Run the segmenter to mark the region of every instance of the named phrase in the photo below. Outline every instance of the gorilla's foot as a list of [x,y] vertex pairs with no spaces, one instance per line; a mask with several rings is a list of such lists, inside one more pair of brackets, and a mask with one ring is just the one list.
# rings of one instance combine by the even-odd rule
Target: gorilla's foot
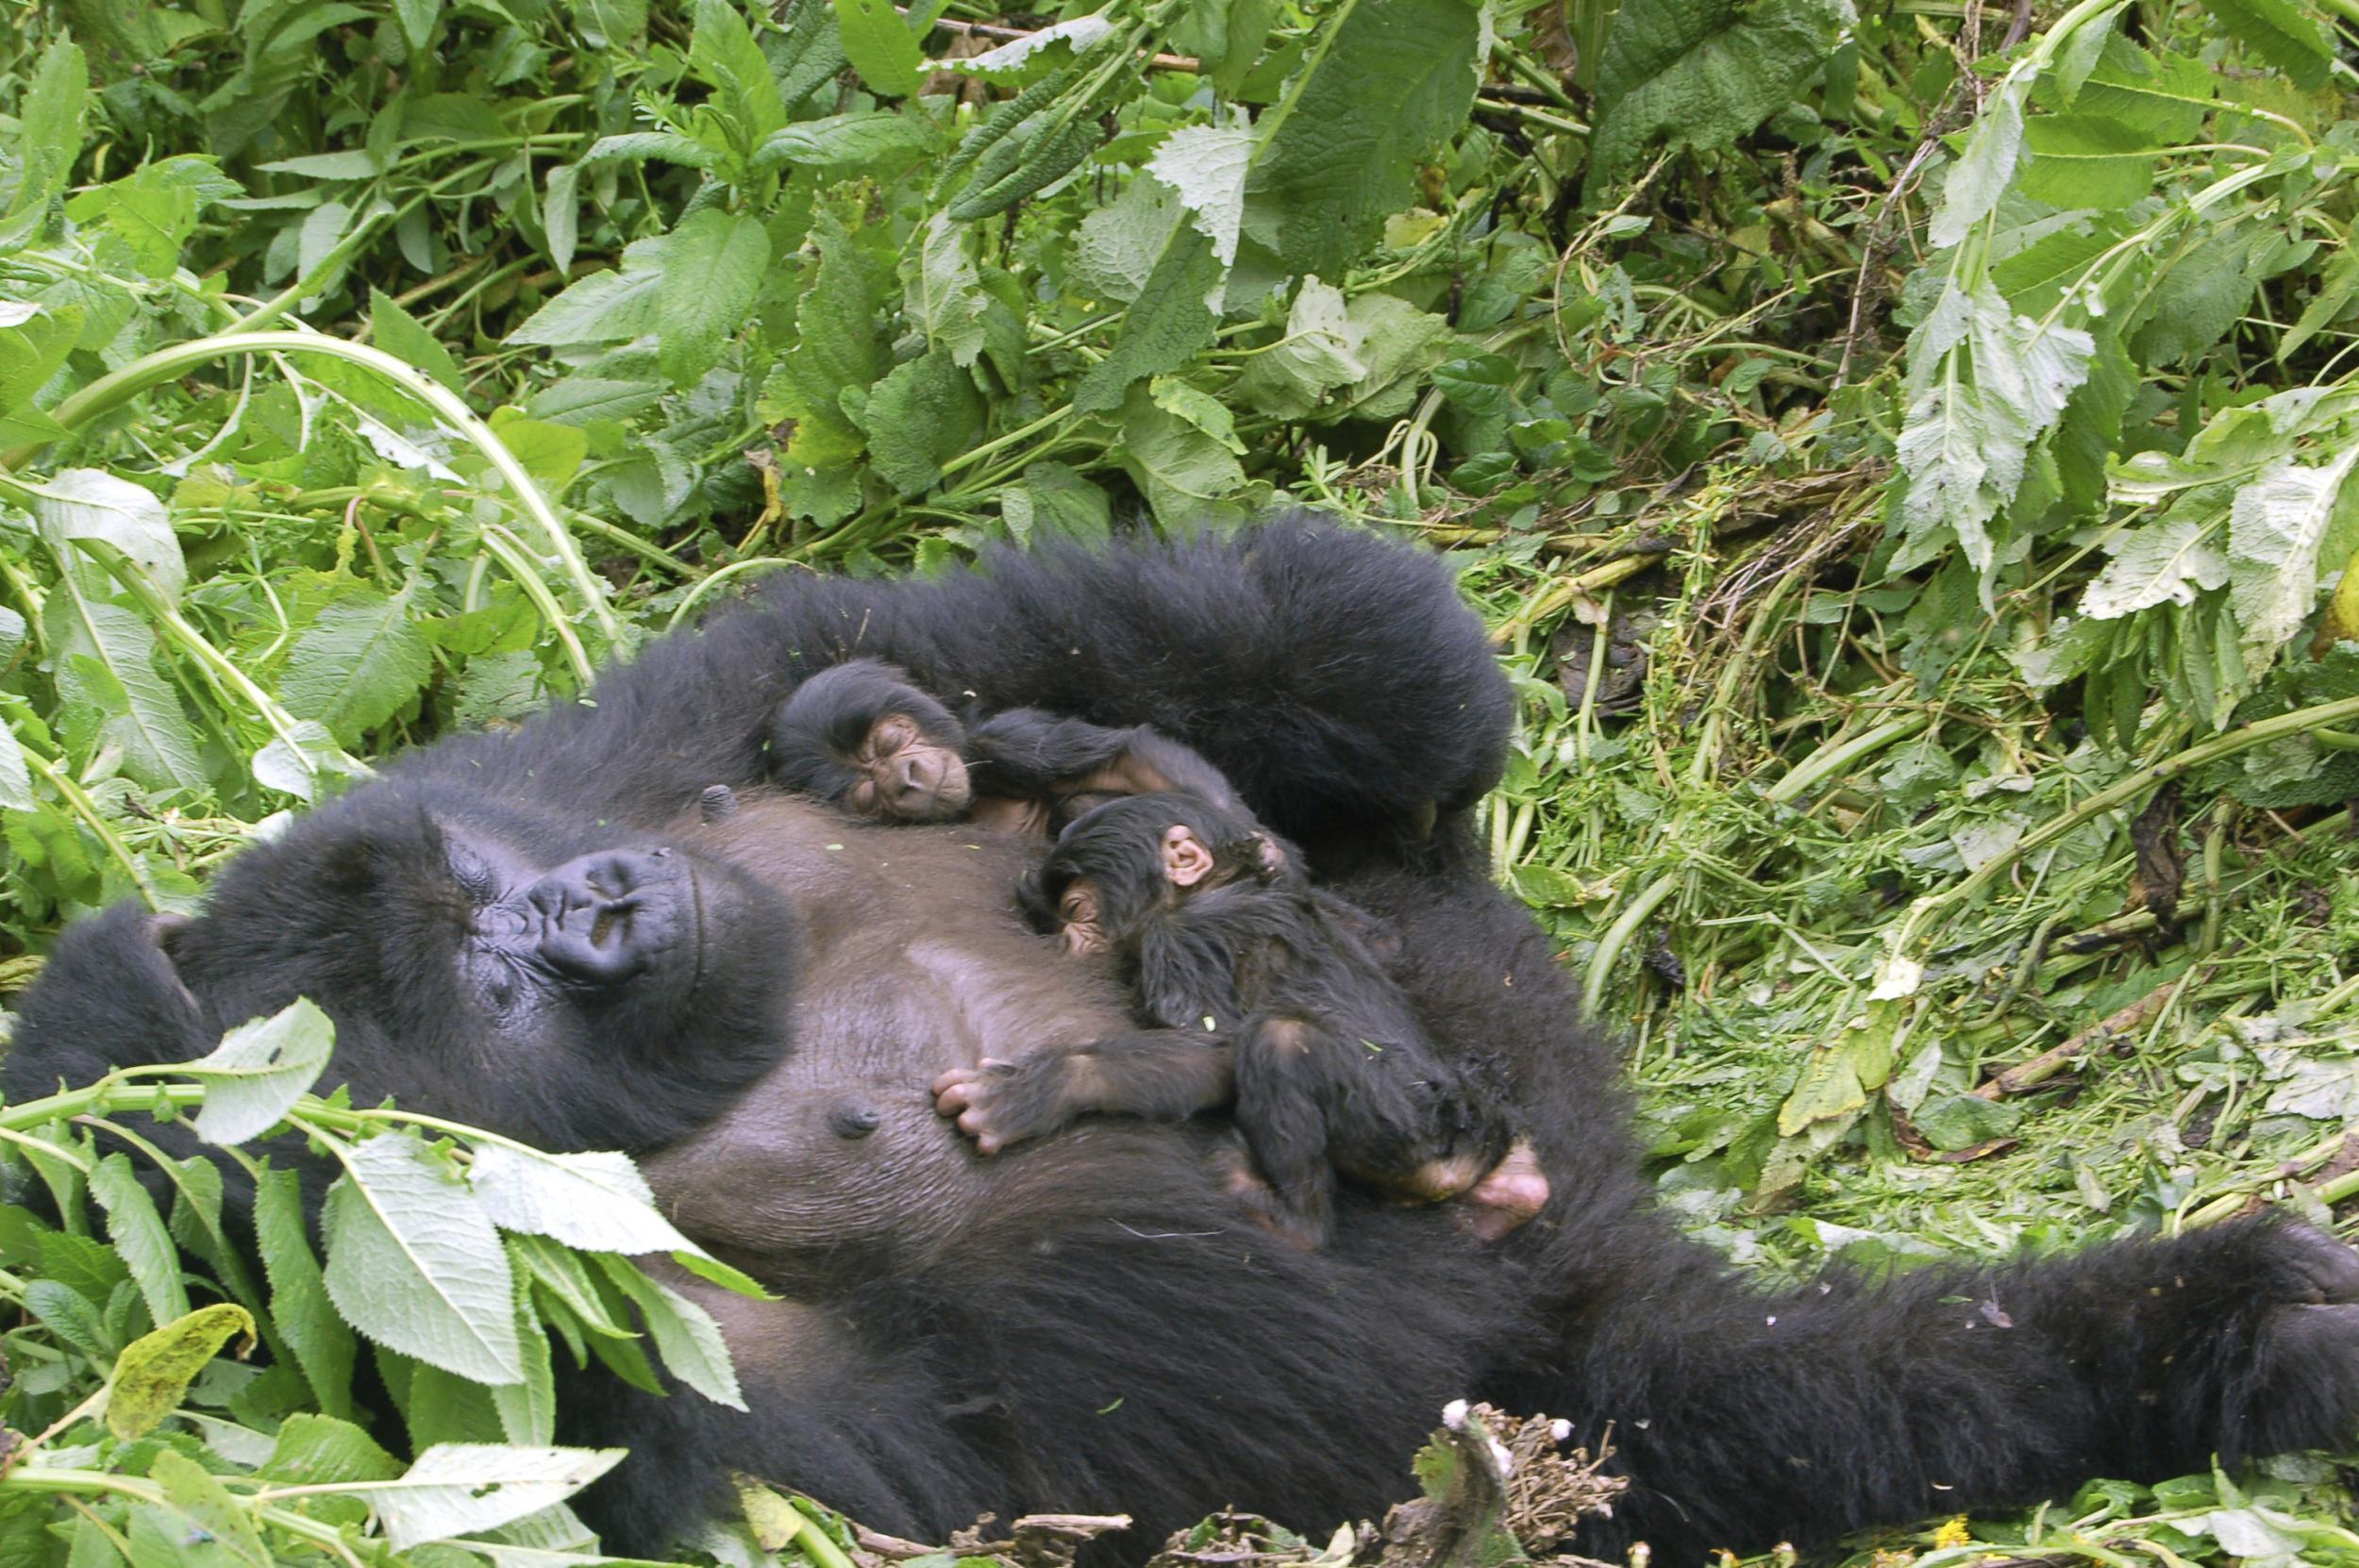
[[1459,1216],[1461,1225],[1482,1242],[1497,1241],[1533,1218],[1548,1202],[1551,1189],[1530,1141],[1518,1138],[1497,1165],[1461,1195]]

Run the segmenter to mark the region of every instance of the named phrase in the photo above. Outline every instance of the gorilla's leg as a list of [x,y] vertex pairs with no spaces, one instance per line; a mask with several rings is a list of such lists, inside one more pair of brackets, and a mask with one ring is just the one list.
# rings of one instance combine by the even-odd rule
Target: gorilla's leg
[[2204,1467],[2216,1452],[2230,1460],[2349,1440],[2359,1423],[2359,1256],[2300,1224],[2250,1221],[2165,1243],[2114,1244],[2067,1259],[1992,1271],[1926,1270],[1878,1289],[1832,1278],[1786,1296],[1752,1294],[1640,1216],[1600,1249],[1623,1266],[1600,1298],[1584,1303],[1576,1365],[1561,1376],[1497,1392],[1519,1404],[1570,1416],[1593,1443],[1607,1426],[1632,1489],[1581,1541],[1594,1550],[1648,1539],[1662,1562],[1690,1562],[1709,1547],[1758,1550],[1782,1539],[1808,1547],[1872,1525],[2066,1494],[2095,1476],[2150,1481]]

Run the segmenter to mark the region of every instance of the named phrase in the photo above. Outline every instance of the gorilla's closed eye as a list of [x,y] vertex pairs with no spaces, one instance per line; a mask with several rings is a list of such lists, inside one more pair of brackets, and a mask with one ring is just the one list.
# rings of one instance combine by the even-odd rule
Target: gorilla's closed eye
[[470,900],[479,905],[491,903],[500,895],[502,885],[498,873],[487,859],[462,842],[453,840],[446,844],[446,859],[454,880]]

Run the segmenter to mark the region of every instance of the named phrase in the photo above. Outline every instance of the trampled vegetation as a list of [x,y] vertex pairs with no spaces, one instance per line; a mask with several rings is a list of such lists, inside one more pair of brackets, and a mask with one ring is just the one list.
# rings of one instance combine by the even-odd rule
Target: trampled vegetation
[[[2351,0],[2093,0],[2041,9],[1809,0],[1124,0],[1069,14],[862,0],[650,6],[642,0],[213,0],[142,8],[61,1],[10,8],[0,84],[0,988],[22,989],[60,922],[120,897],[186,907],[210,864],[396,748],[569,695],[593,668],[768,571],[928,571],[994,542],[1223,525],[1289,498],[1427,539],[1458,560],[1527,696],[1525,737],[1487,823],[1502,872],[1557,930],[1594,1006],[1631,1041],[1664,1201],[1764,1271],[2075,1245],[2280,1203],[2324,1221],[2359,1191],[2359,304]],[[0,1558],[93,1565],[268,1560],[567,1562],[594,1550],[559,1503],[609,1459],[548,1446],[550,1358],[592,1353],[644,1377],[645,1347],[709,1396],[735,1397],[707,1320],[613,1254],[681,1248],[618,1161],[551,1159],[410,1116],[311,1098],[325,1021],[290,1013],[205,1064],[0,1110],[0,1159],[104,1225],[62,1231],[3,1205]],[[2030,1516],[1929,1523],[1878,1561],[2044,1560],[2359,1562],[2333,1465],[2306,1458],[2146,1489],[2102,1480]],[[227,1247],[214,1167],[166,1162],[138,1130],[152,1112],[233,1145],[284,1120],[337,1153],[345,1172],[315,1259],[284,1176],[262,1179],[260,1276]],[[816,1523],[757,1495],[757,1527],[707,1543],[727,1560],[842,1553]],[[350,1424],[359,1329],[408,1420],[407,1459]],[[135,1174],[168,1164],[175,1196],[159,1209]],[[445,1253],[404,1244],[424,1213]]]

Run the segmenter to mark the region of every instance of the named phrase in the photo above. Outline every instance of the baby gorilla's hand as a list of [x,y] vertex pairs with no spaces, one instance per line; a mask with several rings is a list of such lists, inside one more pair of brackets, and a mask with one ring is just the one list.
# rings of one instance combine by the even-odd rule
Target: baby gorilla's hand
[[978,1066],[954,1068],[937,1076],[932,1085],[938,1113],[955,1120],[961,1131],[972,1139],[979,1154],[992,1155],[1014,1143],[1057,1130],[1071,1118],[1060,1106],[1055,1073],[1042,1072],[1046,1058],[1020,1064],[986,1058]]

